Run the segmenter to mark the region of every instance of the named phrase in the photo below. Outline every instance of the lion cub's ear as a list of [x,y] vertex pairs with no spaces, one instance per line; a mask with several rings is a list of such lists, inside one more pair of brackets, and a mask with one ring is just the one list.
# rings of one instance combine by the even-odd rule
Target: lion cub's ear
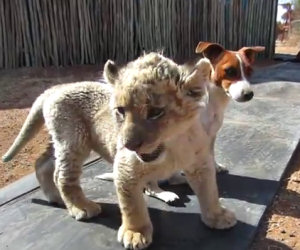
[[114,85],[119,74],[119,67],[113,61],[109,60],[105,63],[104,68],[104,70],[103,75],[106,81]]
[[211,76],[211,64],[209,60],[205,58],[203,58],[198,61],[193,70],[185,79],[183,88],[184,88],[186,95],[196,99],[201,99],[207,95],[207,86],[210,80]]

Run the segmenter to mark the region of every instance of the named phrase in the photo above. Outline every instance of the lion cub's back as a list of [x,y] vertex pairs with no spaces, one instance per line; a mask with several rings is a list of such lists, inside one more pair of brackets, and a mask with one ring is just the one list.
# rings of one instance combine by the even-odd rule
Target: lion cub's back
[[67,109],[64,111],[78,111],[82,110],[87,114],[96,112],[100,109],[105,107],[106,108],[109,103],[111,92],[111,88],[109,84],[100,82],[84,81],[86,82],[78,82],[59,85],[53,87],[47,90],[43,94],[45,99],[44,106],[44,110],[47,114],[50,109]]

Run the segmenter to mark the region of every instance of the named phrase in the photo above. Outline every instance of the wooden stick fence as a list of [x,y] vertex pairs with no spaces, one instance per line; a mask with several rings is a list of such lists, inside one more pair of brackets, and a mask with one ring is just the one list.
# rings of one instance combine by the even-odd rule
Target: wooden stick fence
[[198,41],[203,40],[218,42],[230,49],[236,49],[242,46],[251,45],[263,45],[267,47],[265,57],[270,57],[274,54],[277,0],[264,1],[260,0],[0,0],[0,68],[13,68],[27,66],[46,66],[50,65],[61,66],[77,64],[92,64],[105,62],[108,58],[123,62],[133,59],[143,51],[153,51],[163,50],[164,54],[179,59],[186,59],[192,56]]

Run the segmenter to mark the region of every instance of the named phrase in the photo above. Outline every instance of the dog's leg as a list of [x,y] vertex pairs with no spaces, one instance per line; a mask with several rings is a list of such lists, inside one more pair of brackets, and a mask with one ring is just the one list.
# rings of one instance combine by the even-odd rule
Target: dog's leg
[[123,244],[126,249],[143,249],[150,245],[152,241],[153,228],[143,196],[144,185],[139,184],[137,180],[133,180],[131,175],[130,180],[127,178],[122,178],[125,176],[115,179],[116,190],[118,196],[119,204],[122,216],[122,224],[118,232],[118,241]]
[[230,172],[229,171],[226,166],[223,165],[218,163],[215,161],[215,166],[217,173],[222,173],[220,174],[226,173]]
[[[156,181],[150,181],[146,186],[144,191],[146,195],[159,199],[167,203],[171,203],[179,199],[178,195],[174,193],[169,191],[165,191],[161,189],[158,185]],[[113,173],[105,173],[95,177],[95,178],[108,181],[114,181],[114,177]],[[177,182],[175,183],[171,183],[174,185],[178,184],[177,179],[173,181]],[[181,179],[180,178],[179,182],[182,183]],[[180,177],[184,178],[183,176]],[[177,174],[180,175],[180,174],[181,173]],[[171,179],[173,177],[172,175]],[[170,180],[167,181],[170,182]],[[178,176],[174,177],[175,178]]]
[[52,203],[56,203],[61,205],[65,204],[64,203],[61,198],[59,191],[56,186],[54,182],[54,176],[55,162],[53,146],[50,142],[45,152],[36,160],[35,165],[36,176],[40,184],[40,186],[45,195],[51,204]]
[[[167,180],[168,184],[173,185],[178,185],[187,183],[186,179],[183,172],[179,171],[175,173],[168,179]],[[113,172],[109,172],[95,176],[96,179],[104,180],[109,181],[114,181],[114,177]],[[156,188],[155,186],[154,188]]]
[[106,173],[95,176],[95,178],[108,181],[114,181],[114,177],[113,172],[110,172]]
[[168,180],[168,183],[171,185],[178,185],[187,183],[187,181],[183,172],[179,171],[175,172]]
[[176,194],[172,192],[163,190],[158,186],[157,181],[151,181],[153,182],[149,182],[146,187],[145,192],[148,196],[151,196],[161,200],[167,203],[171,203],[174,202],[179,199],[179,196]]
[[196,166],[193,168],[186,171],[186,176],[189,183],[192,189],[193,189],[197,196],[200,204],[202,221],[208,226],[212,228],[220,229],[224,229],[232,227],[236,224],[236,219],[234,213],[221,206],[219,201],[217,185],[216,180],[216,170],[214,166],[214,161],[212,156],[210,155],[203,162],[202,166]]
[[217,173],[228,173],[228,168],[227,170],[226,166],[223,165],[216,162],[215,155],[215,143],[216,137],[214,137],[212,138],[211,149],[211,155],[213,156],[215,168],[216,168]]

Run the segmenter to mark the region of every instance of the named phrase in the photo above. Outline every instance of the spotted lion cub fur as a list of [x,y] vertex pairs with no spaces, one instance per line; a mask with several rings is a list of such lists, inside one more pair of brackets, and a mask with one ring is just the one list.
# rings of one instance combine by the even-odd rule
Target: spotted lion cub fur
[[210,227],[222,229],[233,226],[236,221],[234,215],[219,204],[213,159],[205,157],[210,146],[205,144],[206,138],[199,122],[199,111],[203,107],[206,94],[206,86],[210,73],[210,63],[205,59],[199,62],[193,69],[188,71],[158,53],[149,53],[121,68],[111,61],[106,62],[104,69],[104,77],[107,83],[89,82],[82,82],[60,86],[46,91],[37,98],[19,134],[10,149],[3,157],[4,162],[10,160],[45,123],[51,137],[52,142],[47,151],[36,161],[36,173],[42,189],[51,202],[64,202],[70,215],[78,220],[86,219],[98,215],[101,211],[100,205],[86,198],[80,185],[81,166],[91,150],[98,152],[104,159],[113,164],[114,180],[123,222],[118,231],[118,239],[126,248],[137,249],[146,248],[152,241],[152,225],[143,196],[143,189],[149,181],[168,177],[177,170],[183,169],[191,186],[198,197],[200,202],[203,222]]

